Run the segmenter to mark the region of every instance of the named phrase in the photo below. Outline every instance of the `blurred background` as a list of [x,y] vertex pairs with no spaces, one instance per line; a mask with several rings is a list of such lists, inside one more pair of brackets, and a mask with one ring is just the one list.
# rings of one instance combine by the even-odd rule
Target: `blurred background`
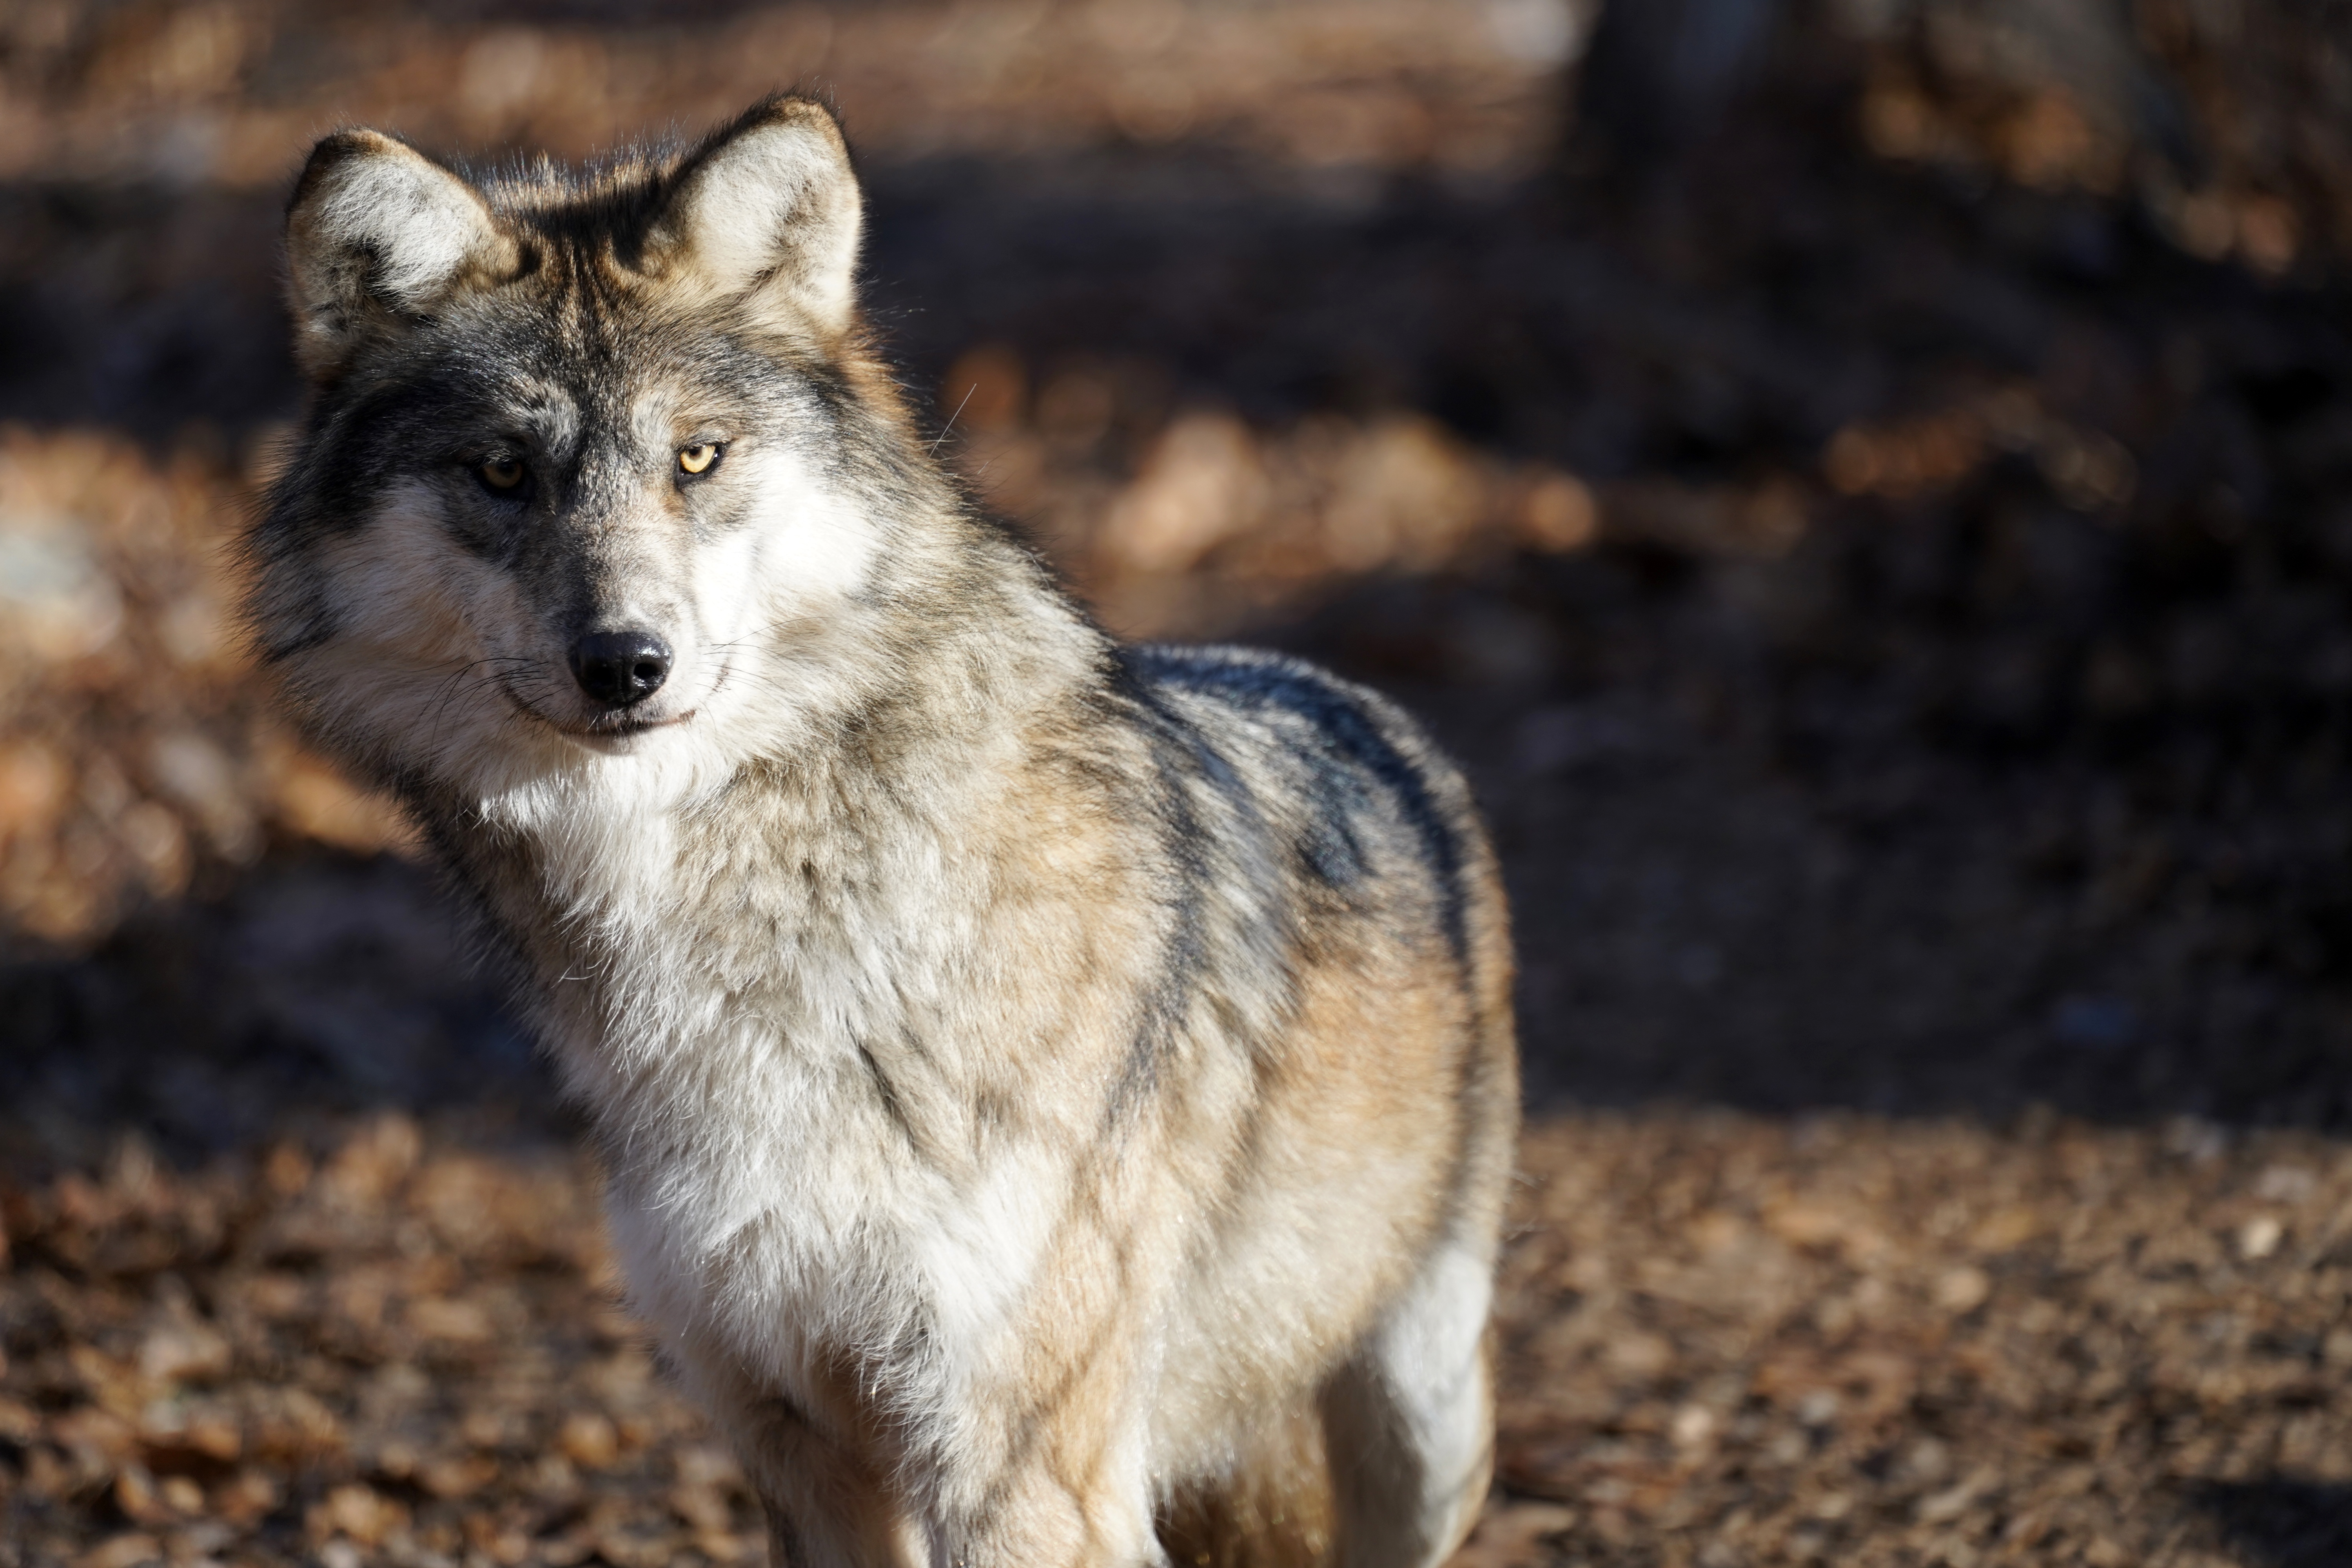
[[1503,1296],[1501,1490],[1465,1563],[2312,1564],[2352,1562],[2352,4],[2292,0],[974,0],[948,5],[77,3],[5,0],[0,58],[0,1564],[757,1563],[755,1517],[732,1466],[665,1390],[615,1299],[572,1131],[397,823],[271,721],[235,627],[232,538],[298,405],[278,300],[278,212],[311,139],[358,121],[482,162],[692,132],[782,85],[836,104],[869,187],[868,301],[941,451],[1125,634],[1275,642],[1398,693],[1467,762],[1503,850],[1519,921],[1531,1134]]

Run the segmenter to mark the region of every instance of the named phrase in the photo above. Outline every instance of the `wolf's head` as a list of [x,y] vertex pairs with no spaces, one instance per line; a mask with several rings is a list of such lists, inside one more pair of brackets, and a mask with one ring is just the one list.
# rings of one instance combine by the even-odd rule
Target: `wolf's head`
[[864,348],[852,290],[862,203],[837,128],[816,103],[773,99],[680,154],[635,154],[586,177],[546,168],[471,180],[389,137],[360,130],[331,135],[313,151],[289,209],[288,234],[297,355],[313,393],[300,437],[252,536],[257,638],[317,734],[385,783],[478,795],[598,766],[698,775],[838,720],[883,674],[880,573],[902,586],[956,505],[914,441],[888,381]]

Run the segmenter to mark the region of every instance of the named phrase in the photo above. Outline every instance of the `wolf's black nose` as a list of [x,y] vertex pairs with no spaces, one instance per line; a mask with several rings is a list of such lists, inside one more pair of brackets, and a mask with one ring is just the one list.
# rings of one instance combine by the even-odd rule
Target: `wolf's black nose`
[[662,687],[672,664],[672,650],[660,637],[644,631],[591,633],[581,637],[571,651],[570,665],[581,688],[593,700],[609,708],[625,708],[643,700]]

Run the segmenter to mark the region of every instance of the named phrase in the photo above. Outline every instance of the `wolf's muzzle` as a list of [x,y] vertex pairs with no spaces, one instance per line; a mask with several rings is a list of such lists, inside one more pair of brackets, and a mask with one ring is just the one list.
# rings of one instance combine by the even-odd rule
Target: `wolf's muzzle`
[[574,644],[568,661],[579,685],[591,700],[609,709],[625,709],[649,698],[663,686],[672,664],[672,650],[662,638],[647,631],[587,633]]

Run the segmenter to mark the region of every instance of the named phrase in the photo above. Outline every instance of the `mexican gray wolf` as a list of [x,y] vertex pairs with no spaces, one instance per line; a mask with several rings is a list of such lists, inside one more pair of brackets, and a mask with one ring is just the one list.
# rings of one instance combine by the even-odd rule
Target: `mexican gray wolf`
[[1491,1471],[1490,1283],[1518,1114],[1507,914],[1464,781],[1393,705],[1306,664],[1261,652],[1118,645],[932,460],[862,320],[854,286],[863,200],[836,123],[818,103],[779,96],[688,147],[624,153],[584,173],[537,163],[469,174],[364,129],[330,134],[310,154],[288,211],[290,308],[309,404],[285,468],[247,538],[256,644],[313,742],[402,800],[511,970],[543,1047],[593,1131],[629,1296],[677,1377],[739,1452],[782,1564],[1048,1565],[1318,1562],[1368,1568],[1437,1563],[1469,1528]]

